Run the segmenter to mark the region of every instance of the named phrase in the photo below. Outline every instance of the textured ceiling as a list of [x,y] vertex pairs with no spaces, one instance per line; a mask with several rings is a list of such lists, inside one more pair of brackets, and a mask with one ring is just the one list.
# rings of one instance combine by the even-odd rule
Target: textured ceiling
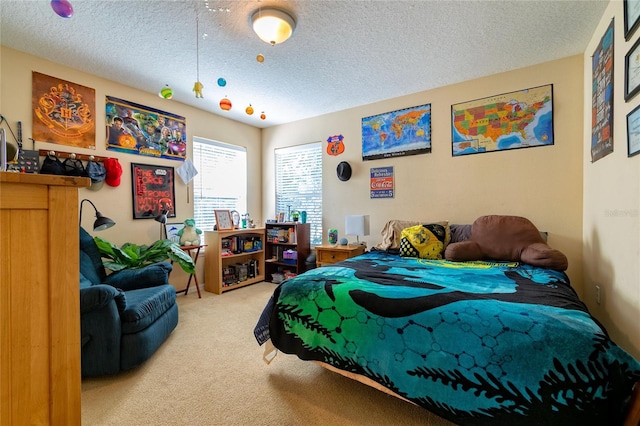
[[[609,0],[516,0],[344,1],[322,0],[257,1],[189,0],[70,0],[74,8],[73,17],[66,19],[55,14],[47,0],[0,0],[0,41],[2,45],[154,94],[167,84],[175,90],[173,100],[162,101],[161,108],[171,112],[170,103],[176,101],[259,127],[267,127],[311,117],[582,53],[607,5]],[[252,31],[249,18],[257,8],[274,5],[287,10],[296,17],[297,27],[291,39],[272,47],[260,40]],[[202,99],[196,98],[192,90],[198,75],[204,86]],[[217,102],[226,95],[234,104],[230,112],[222,111]],[[249,117],[244,111],[250,103],[257,112]],[[228,80],[225,88],[218,87],[218,77]],[[264,54],[264,63],[256,61],[257,54]],[[258,117],[263,110],[268,118],[263,121]]]

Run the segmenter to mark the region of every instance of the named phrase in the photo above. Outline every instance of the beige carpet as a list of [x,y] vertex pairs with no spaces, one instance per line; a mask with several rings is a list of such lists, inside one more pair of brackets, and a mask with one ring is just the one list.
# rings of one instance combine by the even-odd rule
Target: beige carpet
[[275,285],[270,283],[261,283],[218,295],[205,292],[200,300],[195,291],[186,296],[178,295],[180,321],[174,332],[154,356],[138,369],[115,376],[83,380],[82,388],[82,420],[84,425],[362,425],[452,425],[428,411],[293,356],[279,353],[269,366],[262,361],[262,347],[258,346],[253,336],[253,328]]

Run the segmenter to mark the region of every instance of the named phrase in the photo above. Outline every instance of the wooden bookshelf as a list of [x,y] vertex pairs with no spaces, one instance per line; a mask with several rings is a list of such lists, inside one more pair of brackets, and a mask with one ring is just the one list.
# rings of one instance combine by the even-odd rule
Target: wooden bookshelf
[[[227,291],[264,281],[265,275],[264,249],[265,245],[265,228],[249,228],[247,229],[239,229],[215,231],[205,231],[205,241],[208,246],[205,250],[205,290],[217,294],[221,294]],[[242,269],[241,265],[247,265],[246,279],[236,273],[237,279],[233,279],[231,275],[224,273],[232,269]],[[244,243],[250,241],[259,242],[259,249],[245,247]],[[256,265],[257,272],[249,270],[250,265]],[[228,244],[235,241],[234,245]]]
[[[274,280],[273,274],[283,274],[287,271],[294,274],[299,274],[305,271],[306,267],[306,259],[310,253],[310,224],[305,224],[298,222],[282,222],[278,223],[266,223],[265,265],[265,280],[273,282],[277,282],[280,280]],[[285,259],[284,253],[289,250],[296,252],[297,259],[293,261]],[[277,238],[278,232],[280,232],[281,238]]]

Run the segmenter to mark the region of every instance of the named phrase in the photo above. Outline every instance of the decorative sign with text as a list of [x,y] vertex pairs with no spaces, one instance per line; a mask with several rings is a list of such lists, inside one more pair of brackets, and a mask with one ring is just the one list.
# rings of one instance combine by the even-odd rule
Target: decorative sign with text
[[343,153],[345,149],[344,142],[344,136],[340,134],[341,135],[336,135],[330,136],[327,140],[328,145],[326,151],[328,155],[335,156],[339,155]]
[[175,206],[175,181],[174,168],[165,166],[138,164],[132,162],[132,181],[133,215],[133,219],[145,219],[154,218],[162,213],[166,210],[167,217],[176,217]]
[[388,167],[370,168],[370,199],[387,198],[394,198],[394,175],[393,166]]

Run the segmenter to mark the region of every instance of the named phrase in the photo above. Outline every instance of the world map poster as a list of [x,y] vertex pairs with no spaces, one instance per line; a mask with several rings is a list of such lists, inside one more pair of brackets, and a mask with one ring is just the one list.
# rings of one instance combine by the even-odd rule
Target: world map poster
[[553,85],[545,85],[453,105],[451,109],[452,117],[452,155],[456,156],[504,150],[550,145],[554,145],[553,108]]
[[422,105],[368,117],[362,118],[362,160],[370,160],[427,153],[431,153],[431,104]]

